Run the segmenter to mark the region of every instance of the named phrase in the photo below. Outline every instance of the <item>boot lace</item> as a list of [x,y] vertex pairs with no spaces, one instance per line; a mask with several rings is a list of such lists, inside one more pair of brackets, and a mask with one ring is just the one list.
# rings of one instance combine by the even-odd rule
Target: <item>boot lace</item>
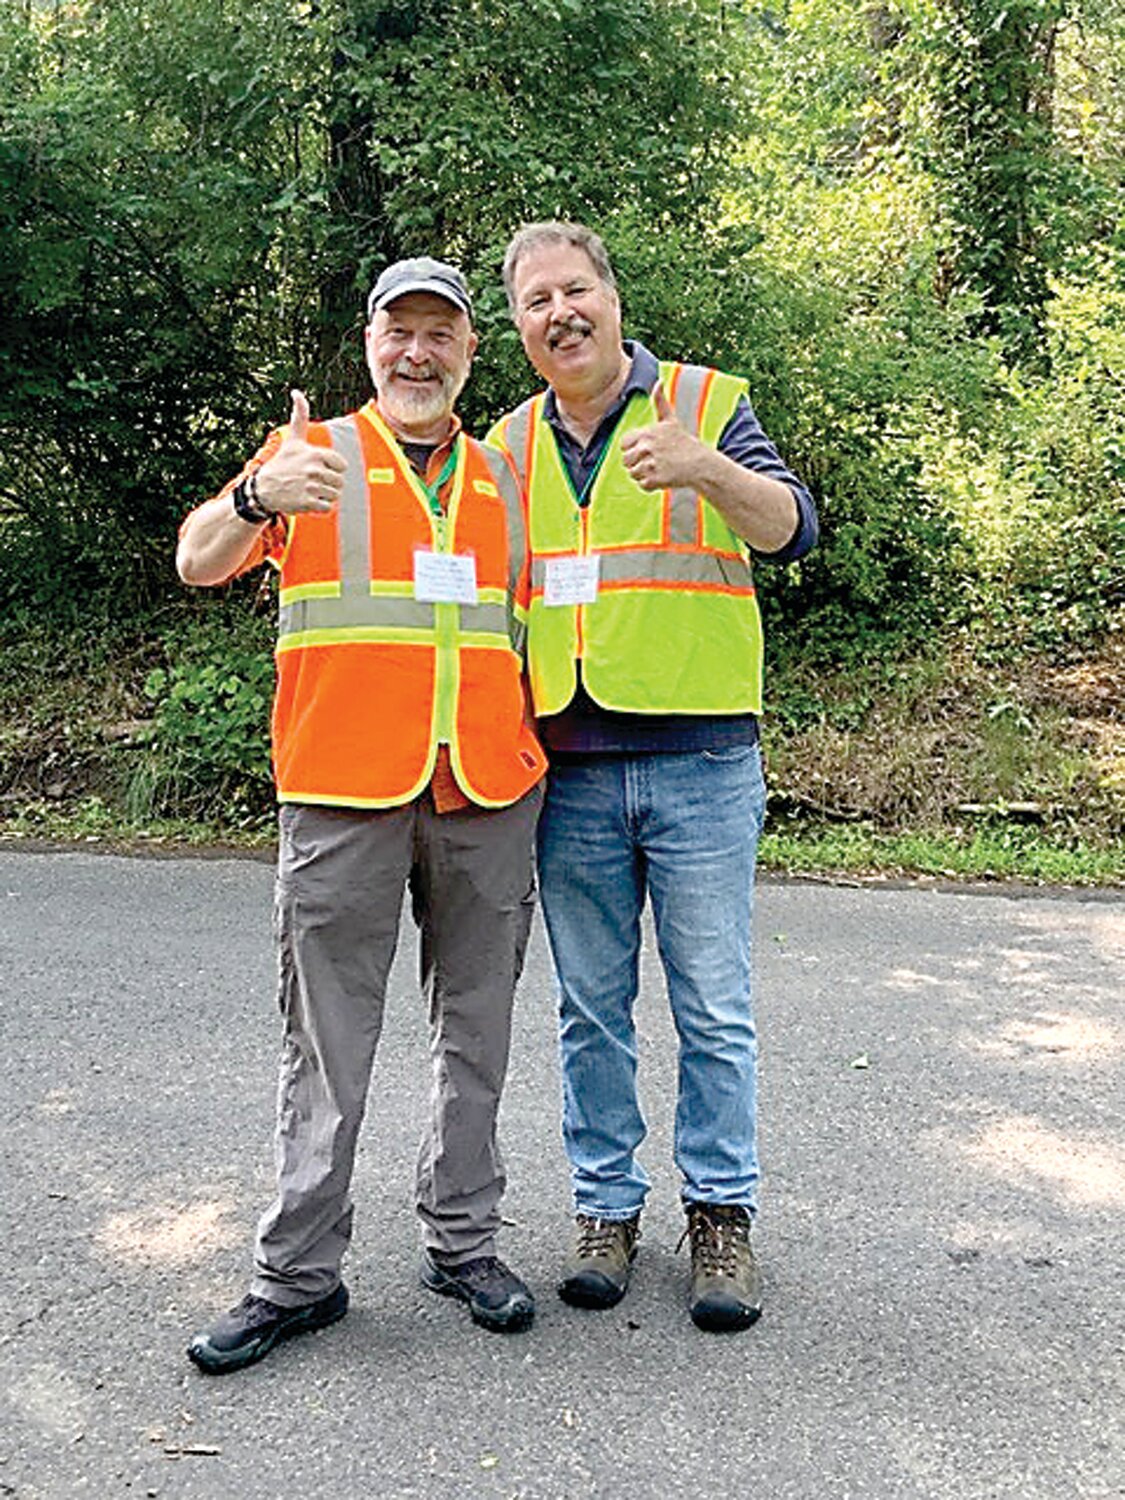
[[455,1267],[457,1278],[475,1292],[486,1292],[491,1288],[506,1289],[506,1284],[514,1280],[514,1275],[502,1260],[494,1256],[484,1256],[460,1263]]
[[575,1243],[575,1255],[579,1258],[593,1258],[611,1254],[620,1238],[624,1237],[627,1244],[638,1234],[631,1223],[613,1220],[607,1220],[580,1215],[577,1218],[577,1231]]
[[238,1305],[229,1310],[228,1317],[245,1327],[251,1329],[266,1325],[276,1320],[288,1310],[253,1294],[247,1294]]
[[717,1205],[693,1208],[689,1213],[688,1224],[677,1246],[678,1251],[690,1237],[693,1261],[704,1275],[737,1276],[740,1248],[749,1244],[749,1224],[746,1211],[740,1207]]

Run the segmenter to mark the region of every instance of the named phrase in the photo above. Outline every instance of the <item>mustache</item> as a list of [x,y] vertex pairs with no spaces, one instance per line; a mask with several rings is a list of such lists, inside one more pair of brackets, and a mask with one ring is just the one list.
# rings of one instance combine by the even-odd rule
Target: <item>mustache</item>
[[579,314],[572,314],[567,317],[552,322],[547,333],[547,340],[549,347],[554,348],[565,337],[572,334],[587,335],[592,332],[592,324]]
[[437,378],[444,383],[448,375],[436,363],[431,360],[416,362],[412,360],[407,356],[400,356],[390,367],[390,374],[411,377],[417,379]]

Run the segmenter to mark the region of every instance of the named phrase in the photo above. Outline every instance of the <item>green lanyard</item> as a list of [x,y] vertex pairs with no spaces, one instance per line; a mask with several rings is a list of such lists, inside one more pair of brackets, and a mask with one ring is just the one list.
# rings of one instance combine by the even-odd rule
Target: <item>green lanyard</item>
[[604,442],[592,469],[583,483],[581,490],[577,488],[571,469],[563,453],[557,432],[551,429],[562,470],[577,506],[581,510],[586,509],[589,504],[593,488],[612,444],[624,411],[624,406],[617,421]]
[[432,514],[440,521],[446,516],[440,501],[440,492],[455,470],[458,456],[458,443],[456,439],[447,458],[432,488],[419,474],[416,477],[428,500]]

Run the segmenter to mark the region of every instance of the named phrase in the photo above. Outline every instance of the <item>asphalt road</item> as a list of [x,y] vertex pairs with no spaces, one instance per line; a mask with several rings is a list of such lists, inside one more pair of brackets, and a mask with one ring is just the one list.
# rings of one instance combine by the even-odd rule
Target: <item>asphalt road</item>
[[653,1191],[632,1291],[614,1311],[583,1314],[558,1302],[552,1287],[568,1217],[554,1053],[552,982],[539,926],[523,983],[503,1131],[510,1173],[505,1253],[537,1290],[540,1315],[531,1333],[505,1338],[472,1328],[463,1309],[418,1287],[410,1178],[428,1077],[412,932],[405,929],[355,1186],[358,1228],[347,1271],[354,1306],[342,1325],[285,1345],[261,1365],[233,1377],[204,1379],[184,1359],[186,1337],[245,1290],[252,1223],[271,1193],[270,1133],[277,1048],[269,926],[271,871],[264,863],[0,851],[0,1098],[3,1102],[0,1497],[388,1500],[653,1500],[731,1494],[765,1499],[1076,1500],[1125,1496],[1125,911],[1121,900],[771,883],[760,886],[756,927],[765,1193],[757,1240],[767,1282],[767,1311],[755,1330],[731,1338],[696,1332],[685,1313],[686,1262],[669,1147],[673,1093],[672,1042],[657,961],[647,954],[639,1015]]

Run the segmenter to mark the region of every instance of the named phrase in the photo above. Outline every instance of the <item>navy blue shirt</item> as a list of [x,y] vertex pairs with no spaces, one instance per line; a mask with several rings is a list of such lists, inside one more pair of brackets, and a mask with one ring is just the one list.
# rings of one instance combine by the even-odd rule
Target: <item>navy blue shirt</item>
[[[706,715],[632,714],[604,709],[590,698],[580,680],[574,697],[561,713],[538,719],[540,737],[549,754],[622,754],[705,750],[758,742],[758,726],[755,714]],[[762,473],[787,485],[794,495],[799,515],[793,535],[779,551],[754,556],[777,562],[794,561],[809,552],[818,538],[818,521],[812,497],[786,466],[763,431],[747,398],[741,397],[718,442],[719,451],[750,471]],[[544,418],[551,427],[580,504],[588,503],[587,487],[628,402],[637,394],[648,396],[659,377],[658,359],[643,345],[626,341],[623,347],[632,358],[631,370],[620,394],[585,447],[564,427],[553,391],[549,391],[544,404]]]

